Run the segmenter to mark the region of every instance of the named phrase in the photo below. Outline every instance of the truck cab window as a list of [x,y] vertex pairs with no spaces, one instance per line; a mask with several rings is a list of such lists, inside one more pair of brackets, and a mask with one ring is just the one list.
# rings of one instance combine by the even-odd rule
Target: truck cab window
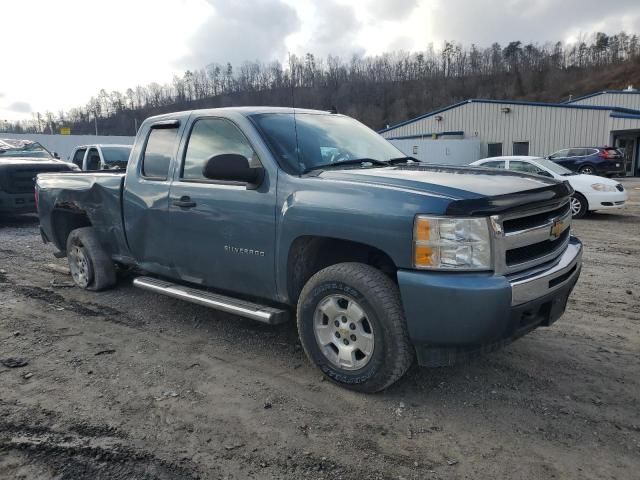
[[151,130],[147,142],[142,161],[142,174],[144,177],[151,178],[155,180],[166,180],[168,176],[168,172],[171,159],[175,151],[177,139],[177,128],[156,128]]
[[81,149],[76,150],[72,159],[72,162],[81,169],[83,168],[83,161],[86,150],[85,148],[81,148]]
[[253,149],[246,138],[238,128],[228,120],[217,118],[205,118],[197,121],[194,125],[189,138],[180,179],[189,180],[207,180],[203,175],[203,169],[208,159],[221,154],[239,154],[246,158],[252,167],[259,166],[259,161]]
[[90,148],[87,157],[86,170],[93,171],[100,170],[101,166],[100,156],[98,150],[95,148]]

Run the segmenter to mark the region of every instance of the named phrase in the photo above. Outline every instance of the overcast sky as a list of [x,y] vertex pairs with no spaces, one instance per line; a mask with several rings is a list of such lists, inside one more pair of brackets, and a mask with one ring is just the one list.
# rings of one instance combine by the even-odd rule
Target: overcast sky
[[33,111],[54,111],[83,105],[103,87],[108,91],[156,82],[170,82],[174,74],[214,62],[286,59],[287,52],[347,56],[353,53],[376,54],[391,50],[421,51],[431,42],[437,47],[445,40],[487,46],[496,41],[503,44],[513,40],[540,42],[560,40],[570,42],[594,31],[640,33],[640,0],[262,0],[3,0],[0,33],[0,120],[30,118]]

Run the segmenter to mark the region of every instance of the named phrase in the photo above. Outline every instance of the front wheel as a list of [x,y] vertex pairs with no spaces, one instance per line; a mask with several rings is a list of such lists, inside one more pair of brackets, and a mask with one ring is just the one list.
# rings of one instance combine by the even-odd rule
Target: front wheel
[[301,293],[297,310],[298,331],[304,350],[312,362],[317,365],[330,380],[344,387],[357,391],[371,393],[385,389],[403,376],[413,362],[414,352],[409,340],[398,288],[390,278],[380,271],[368,265],[356,263],[342,263],[325,268],[313,276],[307,283]]
[[576,191],[571,198],[570,203],[571,211],[573,219],[578,219],[584,217],[588,210],[588,203],[586,199],[583,195]]

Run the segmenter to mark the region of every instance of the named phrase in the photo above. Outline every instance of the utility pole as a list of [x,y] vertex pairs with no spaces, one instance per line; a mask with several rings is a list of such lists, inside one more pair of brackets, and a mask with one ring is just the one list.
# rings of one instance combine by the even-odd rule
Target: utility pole
[[98,132],[97,115],[97,110],[94,110],[94,119],[95,131],[95,135],[98,136]]

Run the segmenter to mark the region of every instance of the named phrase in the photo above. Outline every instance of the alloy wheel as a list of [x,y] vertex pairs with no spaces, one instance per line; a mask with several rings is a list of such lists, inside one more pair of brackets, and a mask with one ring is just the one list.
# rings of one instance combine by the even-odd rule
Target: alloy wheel
[[318,303],[314,315],[314,332],[317,343],[326,359],[336,367],[345,370],[357,370],[366,366],[372,358],[374,347],[374,334],[372,324],[368,319],[365,311],[354,299],[346,295],[332,294],[324,298]]

